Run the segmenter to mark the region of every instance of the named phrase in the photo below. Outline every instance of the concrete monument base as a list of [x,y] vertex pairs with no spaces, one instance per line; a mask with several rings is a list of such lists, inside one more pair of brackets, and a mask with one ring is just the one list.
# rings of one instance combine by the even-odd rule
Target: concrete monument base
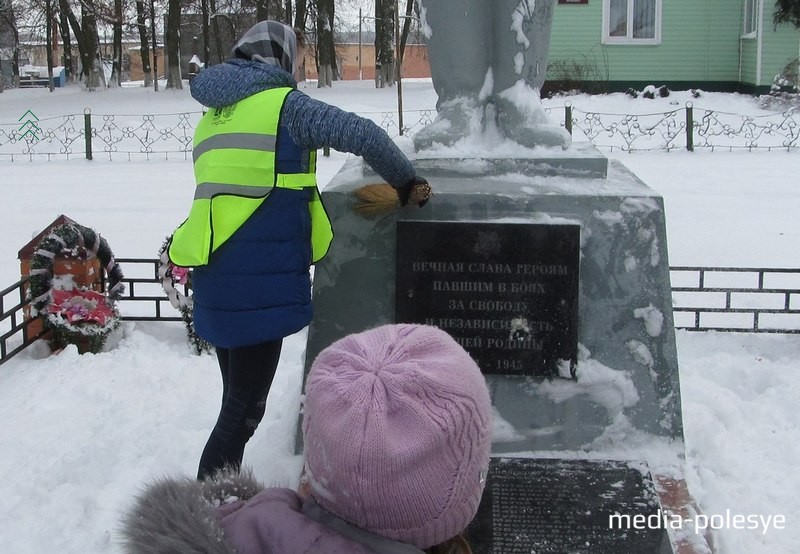
[[322,194],[333,224],[335,238],[329,254],[315,269],[313,288],[315,315],[309,331],[305,371],[321,349],[344,335],[395,321],[396,235],[398,221],[529,224],[539,226],[571,224],[580,228],[577,363],[574,379],[540,378],[535,371],[512,375],[486,374],[495,407],[494,453],[584,450],[604,447],[643,433],[667,439],[682,439],[681,405],[672,308],[663,199],[620,163],[607,160],[594,151],[577,148],[529,159],[457,160],[418,159],[418,172],[429,180],[435,195],[424,208],[406,207],[384,216],[365,218],[354,211],[356,188],[381,180],[358,158],[347,163]]

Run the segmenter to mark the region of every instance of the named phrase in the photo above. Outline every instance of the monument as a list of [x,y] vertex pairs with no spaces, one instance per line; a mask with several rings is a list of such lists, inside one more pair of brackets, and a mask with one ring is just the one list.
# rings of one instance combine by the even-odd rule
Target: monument
[[[545,71],[554,0],[500,2],[425,0],[420,11],[429,41],[433,80],[439,97],[437,121],[415,136],[417,173],[429,180],[435,196],[422,209],[408,208],[369,218],[357,212],[355,190],[380,179],[358,158],[348,162],[322,193],[336,235],[329,254],[315,269],[313,291],[315,314],[307,337],[306,372],[321,349],[348,334],[391,322],[427,323],[448,331],[476,360],[486,376],[494,406],[493,462],[481,508],[469,534],[476,552],[634,552],[663,554],[674,551],[663,528],[647,534],[609,529],[607,517],[624,510],[650,518],[661,509],[654,479],[645,460],[628,458],[645,437],[682,451],[683,435],[677,357],[672,311],[663,199],[618,161],[609,161],[590,144],[571,144],[565,131],[547,122],[537,96]],[[490,131],[516,146],[488,156],[459,153],[459,142]],[[454,51],[476,37],[478,57]],[[505,532],[514,533],[519,550],[511,550]],[[449,72],[441,69],[457,59],[464,59]],[[610,460],[588,459],[602,450]]]
[[449,146],[495,122],[504,135],[525,146],[567,146],[571,139],[563,128],[549,124],[539,101],[539,91],[545,79],[548,59],[554,0],[460,0],[425,0],[419,3],[419,11],[425,32],[434,87],[438,95],[437,119],[414,137],[415,146],[421,150],[438,143]]

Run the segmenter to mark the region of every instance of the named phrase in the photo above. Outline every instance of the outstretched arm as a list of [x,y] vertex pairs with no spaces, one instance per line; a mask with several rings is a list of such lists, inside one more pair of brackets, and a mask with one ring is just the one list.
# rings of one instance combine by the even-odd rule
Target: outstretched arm
[[300,92],[295,91],[289,94],[284,105],[282,121],[297,144],[302,148],[314,150],[327,146],[341,152],[353,153],[360,156],[385,180],[396,188],[401,188],[415,178],[415,171],[410,161],[379,126],[367,119],[314,99]]

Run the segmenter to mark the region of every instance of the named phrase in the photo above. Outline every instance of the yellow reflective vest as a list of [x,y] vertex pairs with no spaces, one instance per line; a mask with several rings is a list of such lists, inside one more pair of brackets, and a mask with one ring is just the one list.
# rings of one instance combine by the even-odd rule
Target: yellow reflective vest
[[281,174],[276,172],[276,146],[282,105],[291,88],[286,87],[263,91],[229,106],[208,111],[200,120],[194,135],[193,154],[196,189],[189,216],[174,233],[169,248],[169,259],[178,266],[191,267],[206,265],[211,254],[229,239],[261,205],[275,187],[294,189],[315,188],[309,206],[311,221],[312,262],[317,262],[326,255],[333,237],[331,224],[321,200],[315,177],[316,153],[311,151],[308,173]]

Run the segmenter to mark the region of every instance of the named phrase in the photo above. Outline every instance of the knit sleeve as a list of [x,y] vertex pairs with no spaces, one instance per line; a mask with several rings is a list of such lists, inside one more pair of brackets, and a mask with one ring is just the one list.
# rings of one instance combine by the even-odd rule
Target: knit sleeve
[[302,148],[314,150],[327,146],[337,151],[352,153],[362,157],[382,178],[395,187],[401,187],[415,177],[415,171],[410,161],[382,129],[373,122],[367,119],[312,98],[298,91],[291,92],[285,101],[282,121],[297,144]]

